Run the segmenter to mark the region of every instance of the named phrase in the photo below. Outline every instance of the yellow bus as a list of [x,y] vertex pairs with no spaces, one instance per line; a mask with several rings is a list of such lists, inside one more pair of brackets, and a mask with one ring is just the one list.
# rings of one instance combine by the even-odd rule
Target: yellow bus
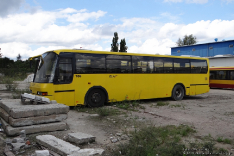
[[71,106],[82,105],[87,105],[91,107],[99,107],[110,101],[122,101],[126,99],[131,100],[162,98],[170,97],[174,100],[182,100],[184,96],[201,94],[209,92],[209,61],[205,58],[162,55],[157,55],[130,53],[112,52],[86,50],[70,49],[62,49],[60,50],[49,51],[37,56],[30,58],[30,60],[37,59],[37,63],[34,76],[33,82],[30,84],[31,96],[35,95],[41,97]]

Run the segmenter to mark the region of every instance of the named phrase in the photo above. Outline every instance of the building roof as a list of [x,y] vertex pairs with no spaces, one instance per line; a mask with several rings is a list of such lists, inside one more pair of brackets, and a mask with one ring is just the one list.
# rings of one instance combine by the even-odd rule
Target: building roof
[[234,40],[226,40],[224,41],[220,41],[214,42],[204,43],[191,45],[180,46],[180,47],[179,46],[175,47],[170,47],[173,48],[178,48],[183,47],[195,46],[199,45],[212,44],[225,42],[229,42],[233,41],[234,43]]

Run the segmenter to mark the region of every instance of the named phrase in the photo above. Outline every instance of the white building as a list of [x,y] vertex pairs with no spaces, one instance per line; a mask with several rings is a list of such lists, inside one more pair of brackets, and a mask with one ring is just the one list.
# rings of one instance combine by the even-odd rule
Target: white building
[[230,66],[234,66],[234,55],[217,55],[213,57],[209,57],[210,67],[215,67],[226,66],[224,67]]

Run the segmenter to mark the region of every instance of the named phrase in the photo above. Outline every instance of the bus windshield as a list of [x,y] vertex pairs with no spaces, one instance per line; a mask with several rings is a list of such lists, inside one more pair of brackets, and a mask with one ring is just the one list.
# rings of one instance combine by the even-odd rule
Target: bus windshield
[[40,59],[40,60],[36,68],[35,79],[34,77],[34,82],[39,83],[52,83],[54,78],[56,66],[58,58],[58,55],[56,53],[52,52],[47,52],[49,53],[44,53]]

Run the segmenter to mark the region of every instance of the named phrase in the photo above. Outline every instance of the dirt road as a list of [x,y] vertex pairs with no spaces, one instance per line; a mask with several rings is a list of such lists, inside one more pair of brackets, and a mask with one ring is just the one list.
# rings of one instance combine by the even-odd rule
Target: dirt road
[[[196,96],[186,97],[181,101],[173,101],[169,98],[165,99],[143,100],[140,101],[140,105],[146,109],[139,109],[139,111],[128,111],[128,115],[126,116],[126,120],[133,117],[137,120],[141,121],[149,121],[157,126],[172,125],[179,125],[183,124],[188,125],[194,128],[197,132],[195,135],[199,137],[210,135],[214,138],[220,137],[227,138],[233,140],[234,136],[234,90],[215,89],[211,89],[209,93],[204,94]],[[66,137],[67,133],[74,132],[82,132],[90,134],[96,136],[96,143],[87,146],[91,148],[94,147],[98,147],[106,149],[115,145],[111,142],[110,137],[115,136],[117,132],[122,132],[121,128],[113,126],[114,124],[111,119],[110,122],[106,122],[107,120],[102,121],[93,119],[96,117],[90,117],[89,112],[78,112],[74,109],[69,111],[68,116],[67,123],[70,129],[66,131],[59,132],[55,132],[49,133],[56,135],[62,139]],[[7,99],[11,96],[11,92],[0,91],[0,98]],[[157,103],[160,101],[167,104],[163,106],[157,106]],[[104,106],[110,108],[117,108],[113,106]],[[231,150],[232,146],[233,145],[229,145],[228,150]]]

